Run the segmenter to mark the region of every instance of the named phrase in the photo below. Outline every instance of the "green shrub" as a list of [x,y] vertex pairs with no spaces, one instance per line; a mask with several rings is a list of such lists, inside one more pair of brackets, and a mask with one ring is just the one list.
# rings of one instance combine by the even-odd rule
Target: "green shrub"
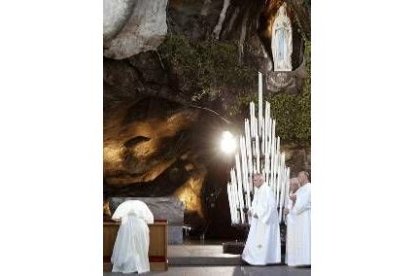
[[[305,79],[302,92],[297,95],[289,95],[282,93],[274,94],[269,98],[265,98],[271,105],[272,118],[276,118],[277,124],[276,132],[284,142],[293,142],[306,145],[310,145],[311,135],[311,83],[310,68],[311,64],[310,60],[310,42],[305,42],[305,48],[306,68],[309,76]],[[229,109],[229,114],[236,119],[238,117],[244,118],[244,117],[248,116],[250,100],[257,103],[257,90],[253,93],[247,94],[240,93],[236,103]]]
[[[225,117],[229,117],[236,121],[240,121],[249,114],[249,101],[257,102],[257,72],[252,68],[239,64],[238,49],[236,43],[227,41],[208,40],[202,41],[191,41],[184,36],[170,34],[158,49],[163,63],[171,73],[177,74],[184,92],[191,96],[192,101],[197,102],[211,101],[223,96],[231,100],[227,107]],[[294,142],[302,144],[309,144],[311,137],[311,117],[310,65],[311,47],[310,42],[306,40],[304,53],[308,75],[303,86],[303,91],[298,95],[289,95],[282,93],[275,94],[265,99],[271,103],[272,115],[277,121],[277,133],[284,142]]]
[[255,83],[256,72],[250,67],[238,65],[238,52],[237,45],[233,42],[212,40],[198,41],[191,41],[184,36],[178,35],[169,35],[158,49],[162,60],[170,72],[177,73],[181,88],[192,94],[192,100],[197,101],[202,99],[213,100],[222,95],[223,91],[226,87],[230,87],[245,91],[250,89]]

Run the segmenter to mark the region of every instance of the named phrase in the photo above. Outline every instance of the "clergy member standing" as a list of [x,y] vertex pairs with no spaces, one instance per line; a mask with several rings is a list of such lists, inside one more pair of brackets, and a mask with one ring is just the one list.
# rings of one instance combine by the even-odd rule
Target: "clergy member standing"
[[262,265],[280,263],[281,261],[281,249],[279,223],[277,210],[274,196],[271,189],[264,181],[263,175],[259,174],[255,174],[253,177],[253,183],[256,189],[252,203],[252,206],[248,213],[251,223],[248,236],[242,255],[242,259],[246,262],[253,265]]
[[304,266],[311,265],[311,190],[310,177],[309,173],[303,171],[298,174],[297,179],[293,179],[290,181],[297,181],[299,188],[290,196],[287,219],[287,234],[286,257],[286,264],[290,266]]
[[155,222],[153,215],[146,204],[139,200],[127,200],[118,206],[112,218],[114,220],[121,220],[121,224],[117,235],[111,259],[113,266],[112,272],[133,273],[133,272],[144,273],[149,271],[150,269],[148,253],[149,249],[149,229],[147,224]]

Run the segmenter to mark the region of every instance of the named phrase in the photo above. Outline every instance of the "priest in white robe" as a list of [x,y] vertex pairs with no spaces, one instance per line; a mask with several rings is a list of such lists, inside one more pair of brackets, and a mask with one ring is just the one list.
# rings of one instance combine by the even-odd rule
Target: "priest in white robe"
[[150,267],[148,254],[149,248],[149,229],[147,224],[153,223],[154,219],[153,215],[147,205],[143,202],[139,200],[127,200],[119,205],[112,217],[113,220],[121,220],[121,224],[117,235],[111,259],[113,266],[112,272],[133,273],[133,272],[144,273],[150,271]]
[[311,190],[310,177],[309,173],[303,171],[299,173],[297,179],[290,180],[299,183],[299,187],[294,193],[290,195],[287,212],[287,231],[286,258],[285,263],[289,266],[306,266],[311,265]]
[[264,181],[264,177],[260,173],[253,176],[253,183],[256,188],[251,208],[248,212],[249,218],[251,222],[249,233],[242,255],[242,259],[249,264],[254,265],[263,265],[279,263],[281,262],[281,249],[279,223],[275,198],[271,189]]

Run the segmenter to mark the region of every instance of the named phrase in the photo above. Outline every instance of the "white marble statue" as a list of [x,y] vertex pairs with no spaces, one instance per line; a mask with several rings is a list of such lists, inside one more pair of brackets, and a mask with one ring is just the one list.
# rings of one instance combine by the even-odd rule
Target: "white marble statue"
[[286,2],[278,9],[272,28],[272,33],[271,48],[273,57],[274,71],[292,71],[291,56],[293,48],[292,43],[292,32],[291,21],[287,15],[286,8]]

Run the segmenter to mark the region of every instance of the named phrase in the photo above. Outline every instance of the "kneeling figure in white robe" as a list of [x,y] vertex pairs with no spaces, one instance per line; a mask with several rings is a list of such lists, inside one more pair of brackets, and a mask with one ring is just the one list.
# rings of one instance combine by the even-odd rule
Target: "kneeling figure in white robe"
[[149,229],[147,224],[154,222],[154,217],[148,207],[144,202],[137,200],[128,200],[119,205],[112,217],[113,220],[121,220],[121,224],[117,235],[111,259],[113,266],[112,272],[133,273],[133,272],[144,273],[149,271],[150,269],[148,253],[149,249]]

